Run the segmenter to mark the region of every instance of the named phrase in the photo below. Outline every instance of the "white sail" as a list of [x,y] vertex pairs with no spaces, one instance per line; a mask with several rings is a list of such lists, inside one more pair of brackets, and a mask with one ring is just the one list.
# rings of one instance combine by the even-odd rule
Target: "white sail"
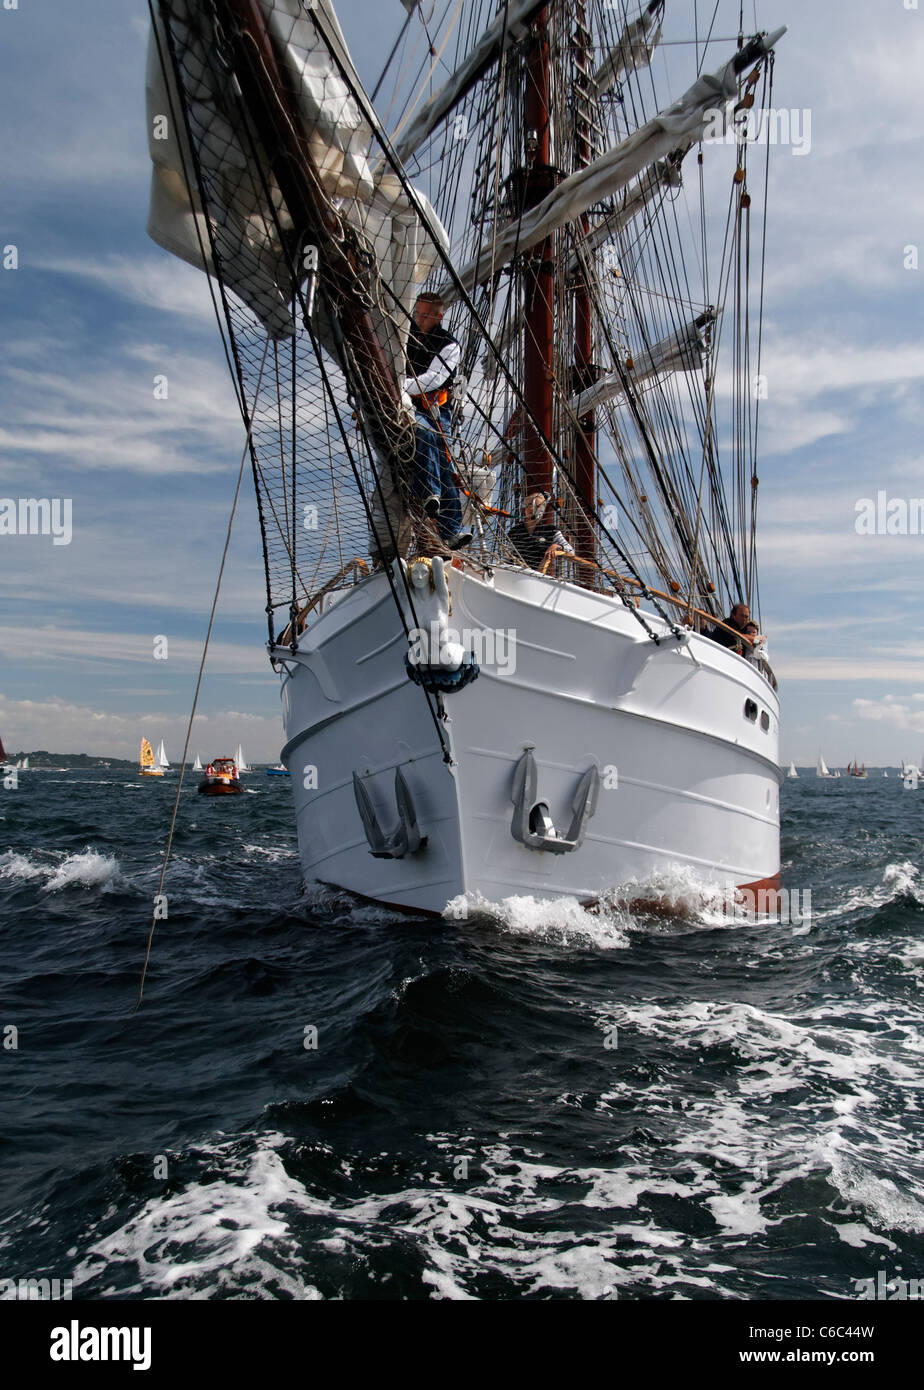
[[164,741],[161,739],[156,758],[156,765],[162,769],[168,769],[170,765],[165,749]]
[[195,771],[202,771],[203,769],[200,756],[197,754],[196,758],[194,762],[192,770]]
[[239,743],[237,751],[236,762],[239,774],[250,770],[245,761],[241,743]]
[[598,95],[610,90],[617,84],[626,72],[642,69],[650,65],[652,56],[661,36],[661,19],[663,12],[663,0],[653,0],[638,18],[627,25],[618,42],[608,53],[594,74],[594,85]]
[[[270,185],[270,199],[254,174],[251,152],[243,148],[224,112],[235,100],[233,88],[212,80],[214,66],[207,61],[209,47],[217,43],[202,15],[202,6],[187,1],[174,9],[184,21],[185,60],[197,74],[197,119],[210,126],[213,138],[203,145],[199,156],[210,165],[203,172],[222,187],[224,230],[235,251],[223,256],[222,273],[227,283],[254,311],[270,334],[283,337],[293,330],[288,299],[279,285],[287,283],[286,258],[275,231],[272,204],[279,210],[283,202],[278,187]],[[366,157],[371,132],[336,63],[299,0],[259,0],[277,52],[283,55],[286,75],[324,191],[331,198],[369,197],[373,192],[373,176]],[[201,209],[190,202],[183,171],[194,166],[184,131],[164,126],[167,113],[180,108],[174,82],[164,80],[158,48],[169,48],[161,22],[149,43],[146,83],[149,148],[153,165],[148,233],[157,244],[200,269],[212,270],[207,229]],[[329,0],[313,0],[312,11],[323,25],[352,84],[360,85]]]
[[643,173],[618,199],[616,210],[596,227],[592,229],[580,240],[578,249],[569,261],[569,273],[574,273],[585,258],[598,250],[615,236],[664,189],[681,186],[682,179],[678,160],[672,158],[658,161]]
[[816,768],[816,774],[820,777],[828,777],[831,775],[820,752],[819,752]]
[[[706,347],[701,329],[716,316],[711,310],[638,355],[631,369],[625,373],[630,385],[653,378],[663,371],[694,371],[701,367]],[[571,397],[569,404],[575,415],[579,417],[624,394],[623,379],[613,373],[607,373],[592,386]]]
[[[702,75],[680,99],[605,154],[563,180],[539,205],[508,223],[479,248],[474,256],[458,271],[458,278],[469,293],[478,284],[489,279],[498,267],[542,241],[559,228],[578,219],[596,203],[612,197],[643,169],[686,143],[694,143],[704,135],[710,123],[710,113],[724,109],[737,92],[737,70],[734,58],[712,75]],[[438,291],[448,305],[459,296],[454,282],[444,281]],[[768,52],[786,31],[783,27],[762,41],[763,53]]]
[[505,50],[525,36],[528,19],[548,0],[513,0],[506,14],[502,13],[496,22],[477,41],[469,54],[452,75],[427,102],[395,144],[397,156],[403,161],[407,161],[444,117],[471,88],[473,84]]
[[788,778],[798,778],[798,774],[793,761],[791,761],[788,773]]

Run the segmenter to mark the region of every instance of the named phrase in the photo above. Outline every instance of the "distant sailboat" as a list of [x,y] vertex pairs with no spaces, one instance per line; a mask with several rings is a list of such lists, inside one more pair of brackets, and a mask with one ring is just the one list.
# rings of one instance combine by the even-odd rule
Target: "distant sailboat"
[[163,777],[163,771],[156,763],[152,747],[150,743],[146,738],[142,738],[139,759],[139,775]]
[[157,766],[162,770],[169,770],[170,766],[169,761],[167,757],[163,740],[161,740],[157,754]]
[[848,763],[847,771],[850,776],[855,778],[866,779],[867,775],[865,764],[859,766],[855,758],[853,764]]
[[789,769],[787,776],[790,778],[798,778],[798,772],[797,772],[793,761],[791,761]]
[[818,777],[827,778],[832,775],[829,770],[821,754],[819,752],[816,768],[816,774]]
[[5,770],[12,770],[12,764],[9,763],[3,746],[2,738],[0,738],[0,771]]
[[889,775],[887,770],[884,770],[882,774],[884,778],[888,778]]
[[195,771],[202,771],[203,769],[200,756],[197,754],[192,770]]
[[236,760],[238,775],[251,771],[245,761],[243,753],[242,747],[239,743],[238,747]]

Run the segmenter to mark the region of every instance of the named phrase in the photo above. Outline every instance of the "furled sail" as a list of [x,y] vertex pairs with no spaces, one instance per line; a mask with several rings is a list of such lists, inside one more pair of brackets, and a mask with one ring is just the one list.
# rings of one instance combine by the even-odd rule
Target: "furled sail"
[[[148,233],[160,245],[200,269],[213,270],[208,223],[198,193],[191,197],[186,184],[198,180],[209,186],[212,232],[220,241],[222,281],[254,312],[272,338],[293,333],[291,256],[297,231],[273,169],[277,151],[266,149],[251,120],[242,115],[239,86],[231,68],[213,60],[226,41],[210,7],[188,0],[169,0],[169,27],[159,18],[149,44],[147,83],[149,146],[153,165]],[[374,174],[368,157],[373,135],[359,94],[363,91],[329,0],[314,0],[309,10],[298,0],[256,0],[298,124],[297,137],[316,176],[334,226],[341,217],[354,228],[371,263],[388,286],[388,294],[409,309],[417,289],[435,265],[438,251],[426,227],[433,227],[442,248],[449,245],[427,198],[417,191],[411,197],[390,172]],[[380,317],[376,325],[393,372],[403,373],[404,333]],[[192,148],[180,116],[182,105],[170,63],[171,48],[187,76],[185,94]]]
[[658,161],[643,173],[635,183],[623,193],[617,201],[616,209],[580,240],[579,248],[573,255],[569,263],[569,273],[575,273],[583,256],[592,255],[622,230],[662,191],[681,186],[680,159],[672,154],[670,158]]
[[435,127],[465,96],[490,65],[496,61],[507,48],[524,37],[528,21],[548,0],[514,0],[492,26],[485,32],[464,61],[445,84],[432,96],[396,144],[397,156],[406,162],[424,142]]
[[[222,189],[223,242],[222,273],[226,284],[257,314],[269,333],[278,337],[292,332],[289,276],[284,248],[280,244],[276,223],[291,227],[278,186],[271,175],[265,186],[256,174],[256,161],[271,169],[254,131],[245,137],[237,114],[238,92],[232,75],[208,60],[211,51],[221,51],[223,40],[209,12],[192,0],[172,0],[171,35],[160,20],[150,40],[146,83],[149,145],[153,168],[148,232],[155,242],[199,268],[212,270],[208,229],[198,199],[190,199],[186,181],[194,178],[195,163],[180,116],[181,106],[171,72],[165,79],[163,62],[172,43],[182,52],[183,63],[197,74],[196,100],[190,104],[189,120],[203,174]],[[331,54],[298,0],[259,1],[280,58],[324,192],[332,198],[370,197],[374,181],[366,156],[371,134]],[[313,0],[341,45],[340,61],[355,75],[329,0]]]
[[[714,74],[701,76],[678,101],[595,161],[563,180],[540,204],[504,226],[481,247],[459,272],[459,279],[469,292],[515,255],[530,249],[564,225],[574,221],[597,203],[615,194],[646,166],[654,163],[681,145],[694,143],[706,133],[710,112],[725,108],[737,93],[737,78],[743,67],[765,55],[786,31],[783,27],[769,37],[758,37]],[[441,284],[440,292],[448,303],[457,298],[454,284]]]
[[[706,349],[702,331],[716,318],[714,312],[708,312],[699,316],[682,330],[673,333],[637,356],[631,369],[625,373],[631,384],[645,381],[665,371],[694,371],[701,367]],[[623,378],[615,374],[606,373],[597,383],[570,398],[570,408],[579,417],[624,394]]]
[[627,25],[618,42],[606,55],[594,74],[594,85],[598,95],[613,88],[626,72],[642,69],[650,65],[652,56],[661,36],[661,23],[665,0],[653,0],[638,18]]

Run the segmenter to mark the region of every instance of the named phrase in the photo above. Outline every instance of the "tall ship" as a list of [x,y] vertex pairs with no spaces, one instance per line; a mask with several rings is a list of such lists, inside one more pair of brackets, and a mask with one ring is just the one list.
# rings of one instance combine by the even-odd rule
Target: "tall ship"
[[739,5],[656,0],[638,8],[592,0],[477,0],[381,6],[375,17],[387,63],[369,92],[360,80],[331,0],[154,0],[146,95],[153,172],[149,232],[158,244],[209,273],[250,452],[264,553],[269,658],[281,681],[284,765],[290,770],[303,875],[397,906],[438,914],[453,899],[649,897],[665,881],[763,890],[779,886],[779,701],[775,677],[745,621],[759,612],[756,531],[768,173],[773,148],[759,117],[772,108],[775,47],[785,31],[744,33]]

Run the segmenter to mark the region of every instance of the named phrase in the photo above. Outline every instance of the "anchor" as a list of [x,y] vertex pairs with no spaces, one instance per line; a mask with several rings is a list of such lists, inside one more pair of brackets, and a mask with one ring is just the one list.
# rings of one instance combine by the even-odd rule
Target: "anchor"
[[[532,750],[527,749],[518,762],[514,772],[512,795],[514,810],[511,828],[512,837],[530,850],[544,850],[552,853],[563,854],[579,848],[584,839],[588,822],[595,812],[599,794],[600,779],[598,769],[594,766],[582,774],[571,802],[572,818],[566,836],[561,836],[553,825],[546,802],[537,801],[537,769]],[[532,828],[537,820],[541,825],[541,830]]]
[[399,767],[395,774],[395,793],[399,819],[396,828],[388,835],[382,830],[368,790],[357,774],[353,772],[353,785],[355,798],[372,857],[401,859],[407,854],[415,854],[427,844],[427,837],[421,835],[410,790]]

